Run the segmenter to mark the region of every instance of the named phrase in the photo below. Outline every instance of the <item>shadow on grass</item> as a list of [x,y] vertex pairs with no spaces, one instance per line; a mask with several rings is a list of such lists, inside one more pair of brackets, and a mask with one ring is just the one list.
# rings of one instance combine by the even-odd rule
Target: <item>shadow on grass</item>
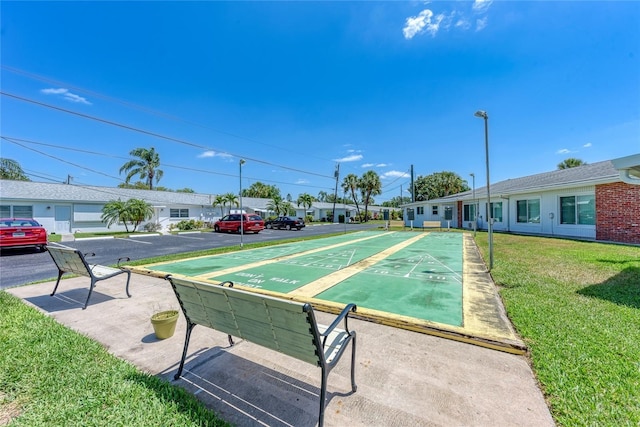
[[140,372],[135,372],[127,377],[127,379],[143,385],[149,390],[153,391],[159,399],[170,404],[175,405],[176,411],[189,416],[194,425],[206,426],[227,427],[231,425],[222,420],[211,411],[207,409],[191,394],[184,389],[152,375]]
[[617,304],[640,309],[640,268],[636,267],[630,267],[625,269],[605,282],[588,286],[578,291],[578,293],[585,296],[597,298],[610,301]]

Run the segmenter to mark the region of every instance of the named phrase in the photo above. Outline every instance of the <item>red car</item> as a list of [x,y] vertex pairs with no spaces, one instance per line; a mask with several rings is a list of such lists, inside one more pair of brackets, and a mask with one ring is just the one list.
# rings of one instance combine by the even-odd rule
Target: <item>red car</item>
[[45,251],[48,240],[46,229],[33,219],[27,218],[4,218],[0,220],[0,248],[17,247],[27,247],[32,246],[41,251]]
[[252,232],[257,234],[264,229],[264,220],[259,215],[253,214],[229,214],[214,223],[214,232],[220,232],[224,231],[229,232],[241,232],[241,217],[244,217],[242,228],[243,233]]

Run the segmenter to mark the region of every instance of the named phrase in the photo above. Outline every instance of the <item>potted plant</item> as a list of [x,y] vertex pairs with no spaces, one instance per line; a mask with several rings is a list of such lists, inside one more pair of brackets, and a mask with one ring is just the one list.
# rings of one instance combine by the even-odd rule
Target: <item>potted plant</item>
[[151,322],[153,326],[155,334],[158,339],[165,339],[170,337],[174,334],[179,313],[178,310],[167,310],[153,314],[151,318]]

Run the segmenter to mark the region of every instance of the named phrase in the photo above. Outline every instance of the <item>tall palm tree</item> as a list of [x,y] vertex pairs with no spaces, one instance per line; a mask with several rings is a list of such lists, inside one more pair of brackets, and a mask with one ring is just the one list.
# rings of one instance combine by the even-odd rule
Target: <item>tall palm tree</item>
[[557,165],[559,170],[567,169],[587,164],[580,159],[574,158],[570,158],[566,159]]
[[362,199],[365,206],[364,221],[368,221],[368,206],[372,200],[372,196],[379,195],[382,193],[381,188],[381,182],[378,174],[371,170],[364,173],[362,177],[359,181],[359,185],[358,186],[361,191],[362,195]]
[[239,202],[238,197],[235,193],[227,193],[221,196],[224,198],[223,207],[223,209],[227,202],[228,204],[229,202],[229,213],[230,213],[232,205],[234,205],[237,207],[239,206]]
[[154,177],[156,183],[163,177],[163,171],[159,169],[160,163],[159,154],[156,152],[154,146],[149,149],[143,148],[136,148],[129,153],[130,155],[139,158],[137,159],[133,159],[125,163],[120,169],[120,173],[126,171],[125,183],[128,184],[133,176],[137,175],[147,183],[149,189],[153,190],[153,185]]
[[356,206],[356,217],[359,218],[360,214],[357,195],[356,191],[359,187],[359,178],[354,174],[348,174],[344,179],[342,184],[342,188],[345,193],[350,192],[352,199]]

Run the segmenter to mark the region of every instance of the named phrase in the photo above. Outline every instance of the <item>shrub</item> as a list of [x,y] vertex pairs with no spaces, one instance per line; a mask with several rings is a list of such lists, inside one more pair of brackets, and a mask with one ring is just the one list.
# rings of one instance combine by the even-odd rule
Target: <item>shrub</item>
[[161,230],[162,229],[162,225],[158,223],[150,222],[149,222],[144,225],[144,230],[148,232],[156,232]]
[[198,221],[191,219],[189,220],[183,220],[175,224],[171,224],[175,227],[170,227],[170,229],[176,228],[181,231],[185,231],[194,230],[200,229],[204,227],[204,222],[199,220]]

